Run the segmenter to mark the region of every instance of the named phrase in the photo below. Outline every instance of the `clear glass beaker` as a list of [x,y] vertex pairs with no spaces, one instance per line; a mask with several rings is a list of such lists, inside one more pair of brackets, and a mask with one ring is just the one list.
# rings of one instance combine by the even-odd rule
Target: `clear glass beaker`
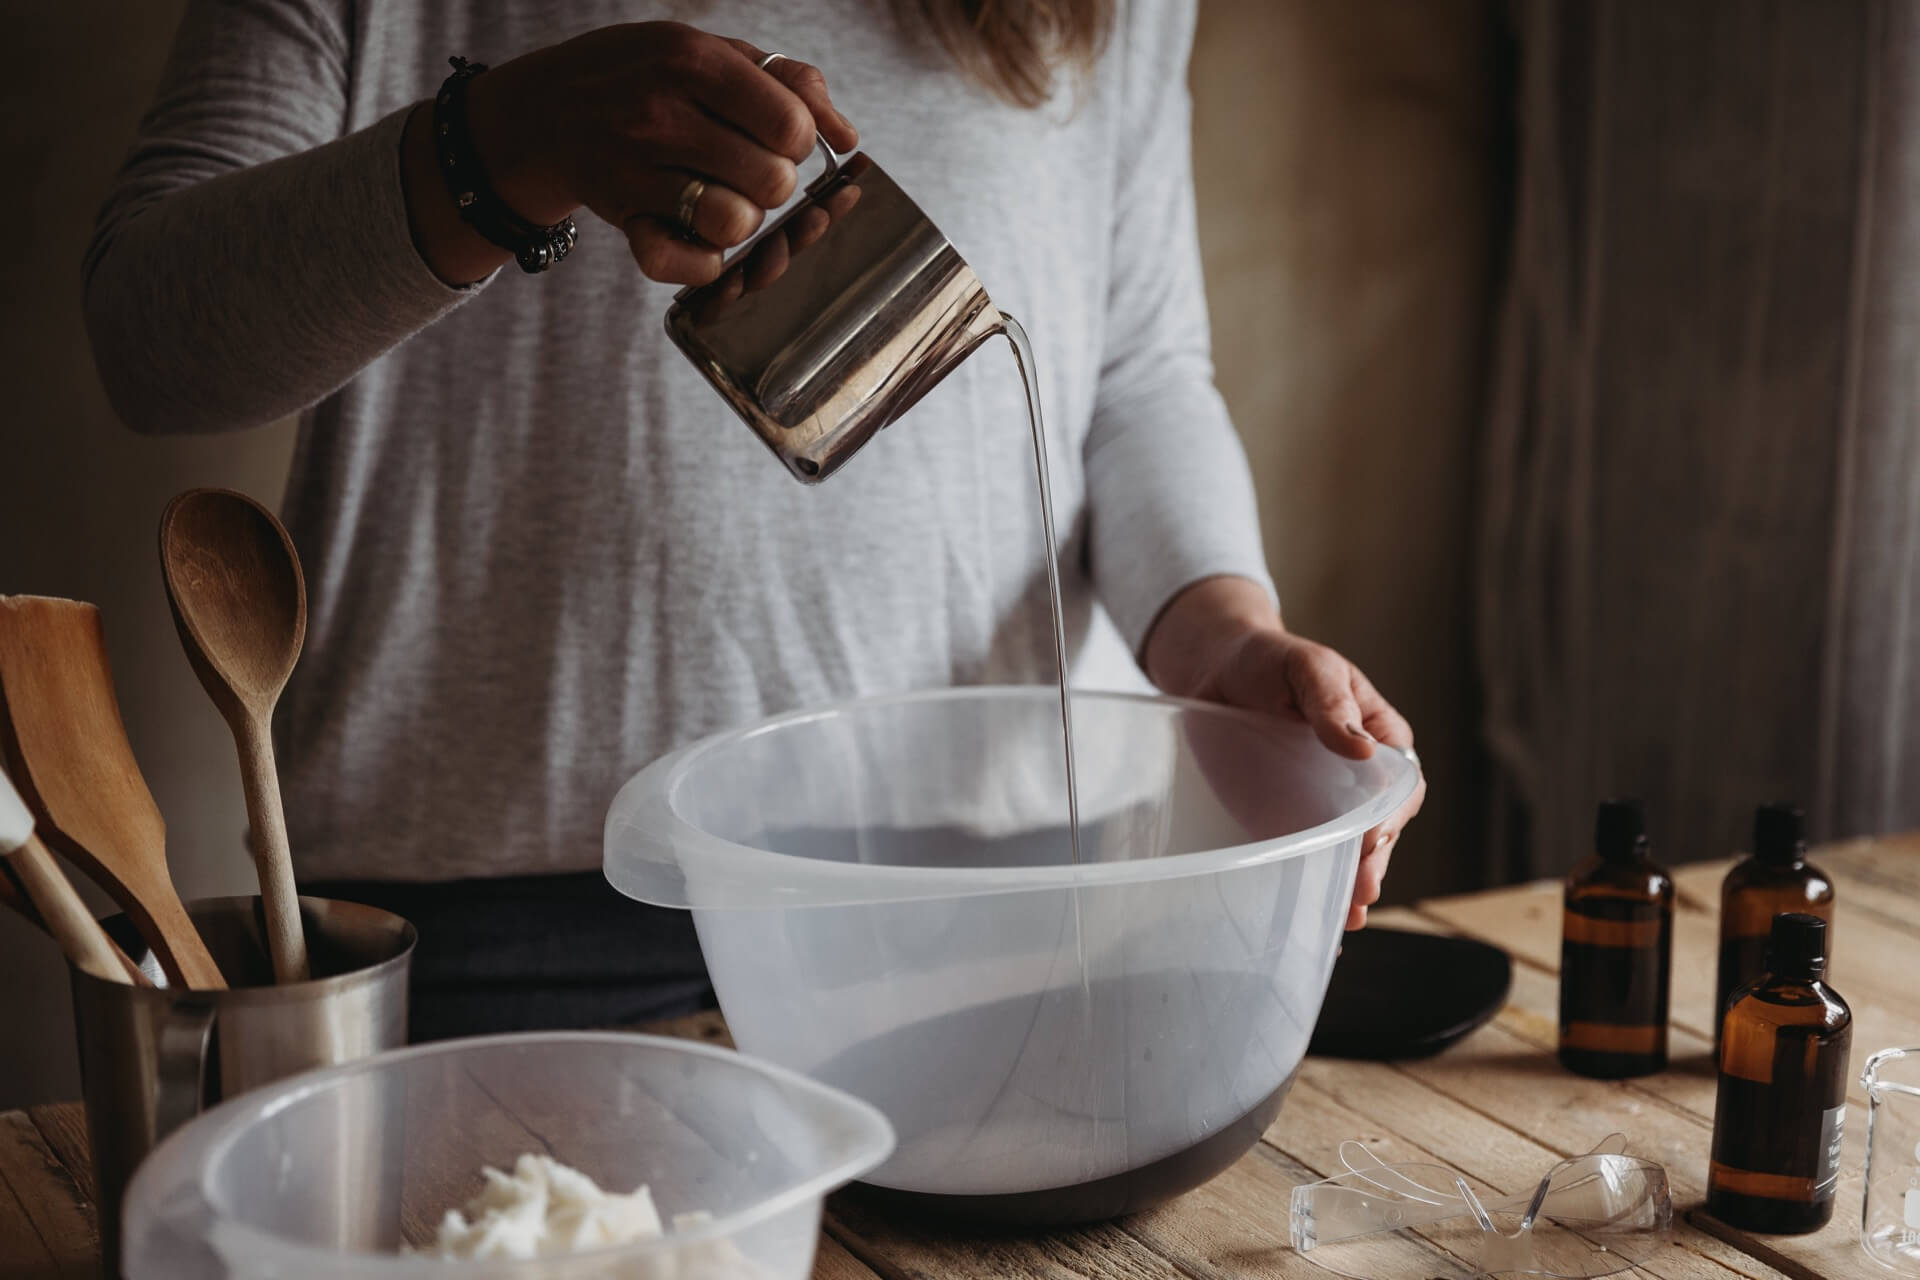
[[1920,1047],[1886,1049],[1875,1054],[1865,1064],[1862,1081],[1869,1098],[1865,1188],[1861,1237],[1862,1247],[1874,1260],[1902,1274],[1920,1276]]

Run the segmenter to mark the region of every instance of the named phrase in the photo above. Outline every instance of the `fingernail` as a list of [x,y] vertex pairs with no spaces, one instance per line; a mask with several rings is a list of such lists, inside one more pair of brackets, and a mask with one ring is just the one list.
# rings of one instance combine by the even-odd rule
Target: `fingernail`
[[1345,728],[1350,735],[1363,739],[1371,743],[1377,741],[1370,733],[1357,723],[1349,723]]

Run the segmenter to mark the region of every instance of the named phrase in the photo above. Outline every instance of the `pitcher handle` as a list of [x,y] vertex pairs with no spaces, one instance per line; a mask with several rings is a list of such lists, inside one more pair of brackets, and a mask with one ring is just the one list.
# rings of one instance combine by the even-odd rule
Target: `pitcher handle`
[[186,995],[170,1004],[159,1029],[156,1055],[155,1118],[155,1143],[199,1114],[204,1094],[208,1050],[217,1008],[211,998]]
[[[806,187],[803,194],[810,195],[814,194],[820,186],[837,172],[843,160],[832,146],[816,130],[816,148],[824,156],[826,163],[825,171]],[[756,64],[762,70],[769,68],[774,62],[782,60],[791,60],[788,55],[777,52],[766,53]]]
[[810,196],[815,194],[828,182],[838,174],[843,159],[825,139],[822,135],[816,132],[816,149],[825,157],[825,168],[805,189],[805,194]]

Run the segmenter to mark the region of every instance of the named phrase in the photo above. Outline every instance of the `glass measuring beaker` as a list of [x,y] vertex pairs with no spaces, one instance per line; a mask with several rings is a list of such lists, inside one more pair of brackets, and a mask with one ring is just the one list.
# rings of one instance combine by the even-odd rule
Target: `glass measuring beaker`
[[1868,1059],[1861,1078],[1868,1097],[1867,1146],[1861,1244],[1871,1258],[1901,1274],[1920,1276],[1920,1047],[1883,1049]]

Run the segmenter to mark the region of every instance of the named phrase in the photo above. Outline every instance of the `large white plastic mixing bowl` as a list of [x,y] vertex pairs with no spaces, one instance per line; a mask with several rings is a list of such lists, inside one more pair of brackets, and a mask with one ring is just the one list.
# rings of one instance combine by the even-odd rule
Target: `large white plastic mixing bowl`
[[[124,1265],[129,1280],[335,1280],[339,1277],[421,1280],[802,1280],[810,1274],[824,1195],[881,1160],[892,1144],[887,1124],[873,1107],[801,1077],[730,1051],[679,1040],[609,1033],[540,1033],[445,1041],[292,1078],[225,1103],[177,1131],[142,1165],[126,1195]],[[526,1151],[551,1155],[619,1193],[647,1185],[663,1218],[692,1211],[712,1220],[649,1242],[551,1260],[475,1262],[400,1255],[399,1246],[429,1244],[446,1209],[462,1207],[482,1187],[481,1166],[507,1169]]]
[[873,1102],[892,1120],[900,1145],[867,1181],[989,1217],[1052,1222],[1112,1216],[1179,1193],[1244,1153],[1274,1113],[1306,1050],[1339,944],[1363,833],[1403,804],[1417,780],[1412,762],[1389,748],[1358,762],[1328,752],[1303,723],[1166,698],[1090,693],[1074,697],[1084,862],[1070,858],[1057,696],[1049,687],[952,689],[851,703],[713,737],[650,765],[622,788],[606,820],[606,872],[613,885],[644,902],[691,908],[716,991],[738,1045]]

